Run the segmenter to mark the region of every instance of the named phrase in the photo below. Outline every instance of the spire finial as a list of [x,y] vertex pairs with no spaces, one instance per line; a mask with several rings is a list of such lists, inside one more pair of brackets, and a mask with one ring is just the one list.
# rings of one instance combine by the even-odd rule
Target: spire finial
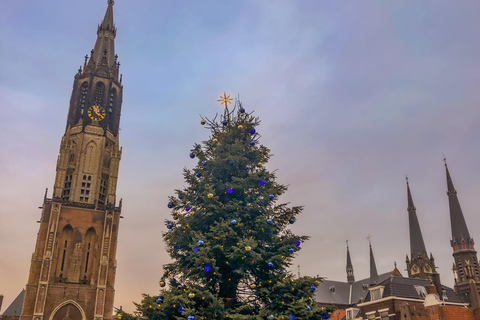
[[443,160],[445,164],[445,167],[447,167],[447,161],[446,163],[447,158],[445,156],[445,154]]
[[348,242],[349,244],[349,242],[348,238],[346,241],[347,251],[349,247]]
[[369,246],[371,247],[371,241],[372,235],[368,234],[367,237],[367,238],[369,242]]
[[110,4],[114,5],[115,1],[113,0],[108,0],[107,3]]

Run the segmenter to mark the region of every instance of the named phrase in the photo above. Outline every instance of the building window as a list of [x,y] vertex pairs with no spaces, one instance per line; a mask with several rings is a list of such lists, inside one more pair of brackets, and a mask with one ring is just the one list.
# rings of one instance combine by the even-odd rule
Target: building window
[[388,311],[384,311],[380,313],[381,320],[389,320],[389,316]]
[[416,290],[418,295],[421,299],[425,299],[425,298],[427,294],[427,292],[424,286],[414,285],[416,286],[414,286]]
[[444,288],[442,291],[442,299],[444,300],[448,300],[448,297],[447,292]]
[[356,318],[359,312],[359,309],[353,308],[351,308],[346,310],[346,320],[352,320]]
[[80,97],[79,102],[80,110],[80,114],[83,115],[86,103],[86,99],[88,90],[88,83],[86,82],[84,82],[81,87]]
[[91,176],[83,175],[82,183],[81,187],[80,196],[80,201],[83,202],[87,202],[89,201],[89,197],[91,184]]
[[381,287],[375,287],[371,289],[370,290],[370,300],[372,301],[381,299],[383,294],[383,287],[379,286]]
[[105,88],[105,84],[104,86],[103,82],[98,82],[96,85],[94,96],[94,100],[93,103],[94,105],[103,106],[103,99]]
[[107,180],[103,179],[102,178],[100,183],[99,198],[99,203],[100,205],[104,205],[105,203],[107,187]]
[[109,100],[108,111],[110,115],[113,111],[115,101],[116,91],[117,90],[113,89],[110,94]]
[[65,201],[69,201],[71,187],[72,179],[72,175],[67,175],[65,178],[64,186],[62,194],[62,200]]
[[366,314],[368,320],[372,320],[375,319],[375,311],[367,313]]
[[335,293],[335,286],[331,286],[330,285],[329,290],[331,293]]

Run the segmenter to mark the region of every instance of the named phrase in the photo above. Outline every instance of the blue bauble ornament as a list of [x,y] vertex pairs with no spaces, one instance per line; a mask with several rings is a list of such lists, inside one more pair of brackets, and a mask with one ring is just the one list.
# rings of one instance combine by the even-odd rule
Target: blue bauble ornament
[[203,246],[204,245],[204,241],[202,240],[198,240],[197,245],[198,246]]
[[326,313],[322,315],[322,319],[324,319],[325,320],[330,318],[329,314],[327,313]]
[[287,250],[291,253],[294,253],[295,249],[294,251],[294,248],[290,248]]
[[227,120],[223,120],[222,123],[223,126],[225,126],[229,123],[228,122]]
[[189,315],[187,318],[187,320],[194,320],[195,317],[193,315]]
[[174,250],[178,250],[179,248],[179,246],[174,246]]
[[269,194],[269,199],[272,200],[276,197],[275,196],[274,194]]
[[189,205],[188,204],[185,208],[185,209],[187,212],[191,210],[191,206]]
[[267,265],[270,267],[273,267],[274,266],[273,262],[270,261],[270,263],[269,261]]
[[185,307],[181,306],[183,307],[178,308],[178,312],[181,313],[183,313],[185,311]]
[[195,154],[193,152],[191,153],[190,154],[190,158],[193,158],[191,159],[195,158]]
[[266,182],[264,181],[266,180],[263,179],[259,180],[259,184],[262,186],[264,186]]
[[204,271],[207,272],[209,272],[211,270],[211,266],[208,264],[207,263],[204,267]]
[[173,208],[174,205],[173,202],[169,202],[167,205],[168,208]]
[[180,200],[184,198],[183,197],[180,193],[178,196],[178,200],[179,198]]
[[294,224],[295,223],[295,219],[291,218],[290,220],[289,218],[289,222],[290,224]]
[[310,288],[312,291],[312,292],[316,291],[316,286],[312,285],[311,284]]
[[227,193],[232,194],[233,192],[233,187],[232,189],[231,187],[227,189]]
[[198,172],[195,174],[197,178],[201,177],[201,173],[199,172]]
[[207,164],[207,160],[202,160],[201,164],[204,166]]
[[301,243],[298,239],[295,243],[296,246],[299,247],[300,247]]
[[173,223],[169,222],[168,224],[167,222],[167,229],[172,229],[173,227]]
[[273,220],[270,218],[269,218],[266,220],[267,224],[272,225],[273,224]]
[[256,142],[253,140],[251,140],[250,143],[251,146],[255,146]]
[[237,220],[236,219],[232,219],[231,222],[232,225],[236,225],[237,224]]
[[160,297],[159,296],[156,300],[156,303],[159,304],[163,302],[163,299]]
[[229,160],[229,164],[232,165],[235,163],[234,160]]
[[307,311],[311,311],[311,307],[308,305],[306,306],[307,310]]
[[242,107],[241,106],[239,110],[240,112],[241,113],[245,113],[245,109]]
[[290,320],[296,320],[296,318],[294,314],[292,314],[289,316]]
[[249,130],[251,131],[249,131],[251,135],[255,134],[256,132],[257,131],[253,128],[251,129]]
[[198,247],[195,247],[191,250],[195,253],[198,251]]

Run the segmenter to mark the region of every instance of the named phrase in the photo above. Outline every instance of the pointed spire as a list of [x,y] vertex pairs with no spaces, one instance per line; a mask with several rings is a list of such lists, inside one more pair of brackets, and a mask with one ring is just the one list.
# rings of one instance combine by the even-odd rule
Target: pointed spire
[[413,258],[419,255],[423,256],[426,252],[426,250],[423,238],[416,213],[416,209],[414,205],[409,185],[408,176],[406,179],[407,188],[408,206],[407,210],[409,217],[410,246],[411,256],[412,260]]
[[355,282],[353,265],[352,264],[349,251],[348,240],[346,241],[347,245],[347,264],[346,268],[347,276],[347,281],[349,284],[353,284]]
[[452,240],[452,247],[454,247],[455,242],[460,248],[463,239],[467,244],[471,241],[473,242],[472,238],[471,238],[464,218],[453,182],[450,175],[446,161],[446,158],[444,158],[446,172],[447,182],[447,193],[449,200],[450,218],[451,222]]
[[116,68],[115,52],[114,45],[114,41],[116,34],[116,29],[114,24],[113,15],[113,10],[114,0],[108,0],[108,6],[104,18],[102,22],[98,27],[97,32],[97,39],[93,51],[91,59],[95,62],[97,67],[101,66],[105,69],[106,68]]
[[376,266],[373,252],[371,242],[371,237],[369,234],[368,238],[369,242],[370,256],[370,283],[372,284],[376,284],[378,281],[378,274]]

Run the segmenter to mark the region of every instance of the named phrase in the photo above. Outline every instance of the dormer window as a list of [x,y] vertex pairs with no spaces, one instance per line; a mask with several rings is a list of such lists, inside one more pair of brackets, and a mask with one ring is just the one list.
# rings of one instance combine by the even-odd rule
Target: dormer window
[[361,309],[354,308],[350,308],[346,310],[346,320],[352,320],[356,318],[360,310]]
[[384,287],[382,286],[377,286],[373,288],[368,289],[370,290],[370,300],[373,301],[378,300],[382,298],[383,294]]
[[331,293],[335,293],[335,286],[330,286],[329,289]]
[[427,294],[426,288],[423,286],[416,285],[414,286],[416,290],[419,297],[420,298],[423,300],[424,300]]

